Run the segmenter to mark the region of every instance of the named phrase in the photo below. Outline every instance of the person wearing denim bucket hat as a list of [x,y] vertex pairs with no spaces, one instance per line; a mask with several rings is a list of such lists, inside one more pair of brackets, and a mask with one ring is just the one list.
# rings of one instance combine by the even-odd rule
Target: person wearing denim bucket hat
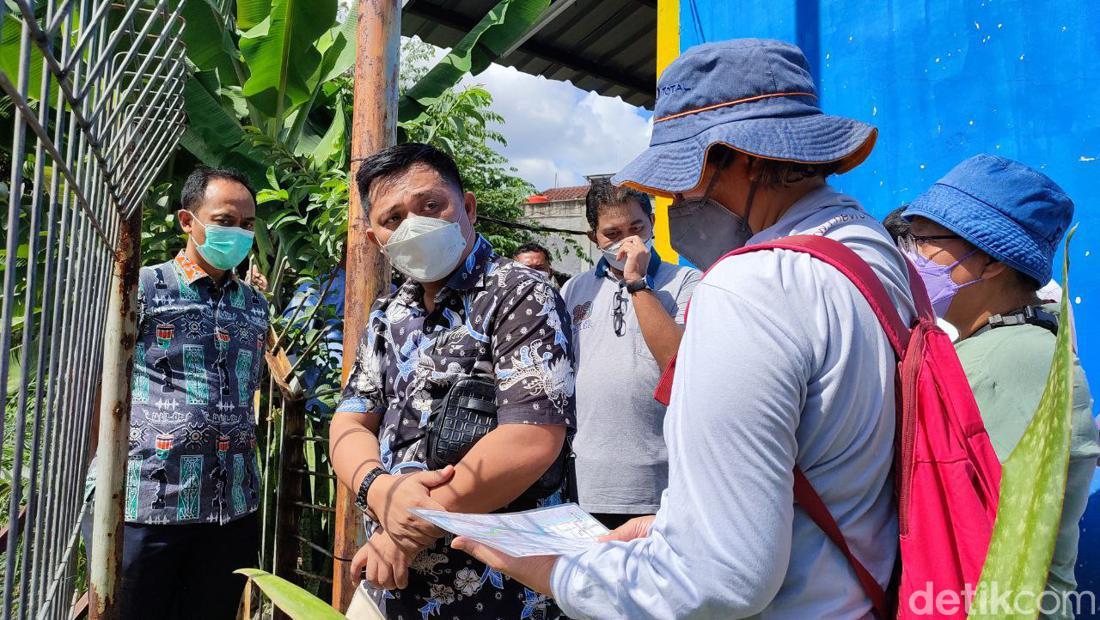
[[[1051,278],[1054,255],[1073,217],[1074,203],[1058,185],[1047,176],[1020,163],[992,155],[978,155],[961,162],[906,208],[902,215],[910,222],[910,233],[898,242],[912,258],[928,289],[937,313],[959,330],[956,349],[995,451],[1002,462],[1010,455],[1036,411],[1054,355],[1056,332],[1060,329],[1059,304],[1043,304],[1035,292]],[[1058,536],[1048,577],[1047,591],[1039,605],[1044,617],[1072,618],[1068,595],[1077,588],[1074,574],[1079,536],[1078,522],[1084,512],[1100,446],[1091,414],[1092,399],[1085,374],[1074,356],[1073,421],[1069,469]],[[1063,322],[1072,328],[1072,317]]]
[[615,176],[614,182],[675,199],[669,214],[672,246],[707,273],[693,293],[664,425],[670,475],[655,516],[633,519],[611,533],[611,541],[580,553],[548,558],[509,558],[461,537],[455,544],[540,592],[552,594],[564,612],[572,618],[742,618],[759,614],[779,618],[867,618],[872,604],[844,555],[793,500],[794,468],[799,466],[838,522],[851,551],[882,588],[889,581],[895,561],[898,531],[892,484],[895,357],[890,345],[865,297],[838,270],[804,253],[770,248],[716,260],[737,247],[772,242],[791,235],[821,235],[845,244],[871,267],[908,325],[915,317],[905,260],[879,223],[854,200],[830,187],[825,177],[855,168],[871,153],[877,130],[865,123],[822,113],[805,56],[796,46],[773,40],[743,39],[692,47],[666,69],[659,81],[651,146]]

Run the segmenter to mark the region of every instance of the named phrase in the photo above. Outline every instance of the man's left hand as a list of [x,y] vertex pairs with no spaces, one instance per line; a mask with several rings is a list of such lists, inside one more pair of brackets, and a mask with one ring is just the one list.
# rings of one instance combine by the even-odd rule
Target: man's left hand
[[650,260],[650,250],[639,236],[634,235],[623,240],[616,259],[624,261],[623,274],[623,279],[628,282],[644,279],[647,273]]
[[353,576],[362,578],[373,587],[389,590],[406,588],[408,581],[408,568],[412,558],[401,549],[388,534],[379,529],[361,549],[354,556],[351,568]]
[[452,543],[452,547],[465,552],[489,566],[500,571],[535,591],[552,597],[550,581],[552,570],[559,556],[544,556],[512,557],[466,537],[458,536]]

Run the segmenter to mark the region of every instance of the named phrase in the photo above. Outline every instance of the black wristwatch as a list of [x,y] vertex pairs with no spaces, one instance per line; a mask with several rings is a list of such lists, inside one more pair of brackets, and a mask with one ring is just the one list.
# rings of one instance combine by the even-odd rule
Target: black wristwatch
[[645,290],[652,290],[652,286],[650,282],[650,278],[648,276],[640,279],[626,282],[626,289],[629,294],[633,294]]
[[369,471],[360,483],[355,499],[356,506],[364,513],[368,513],[369,509],[367,502],[367,495],[370,487],[376,479],[388,473],[383,467],[376,467]]

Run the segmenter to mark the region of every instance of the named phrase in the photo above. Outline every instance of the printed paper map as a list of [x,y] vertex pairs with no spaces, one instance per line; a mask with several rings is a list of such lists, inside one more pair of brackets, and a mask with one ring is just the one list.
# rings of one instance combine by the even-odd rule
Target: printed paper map
[[413,513],[449,532],[468,537],[514,557],[541,555],[557,555],[584,551],[593,545],[597,537],[609,533],[605,527],[573,502],[554,506],[513,513],[483,514],[453,513],[413,508]]

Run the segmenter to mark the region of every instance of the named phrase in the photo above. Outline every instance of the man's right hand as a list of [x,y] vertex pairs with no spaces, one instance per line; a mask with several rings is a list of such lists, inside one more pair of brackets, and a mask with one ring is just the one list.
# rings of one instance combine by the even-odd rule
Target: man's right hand
[[443,535],[443,531],[411,513],[409,509],[418,508],[437,510],[447,509],[429,496],[429,491],[450,481],[454,474],[454,467],[448,466],[439,470],[400,475],[384,475],[375,480],[368,490],[367,502],[371,512],[375,515],[382,527],[402,550],[411,556],[417,551],[432,544],[434,540]]
[[640,538],[648,537],[652,524],[655,519],[655,515],[643,515],[629,520],[608,534],[597,539],[601,542],[614,541],[622,541],[624,542]]

